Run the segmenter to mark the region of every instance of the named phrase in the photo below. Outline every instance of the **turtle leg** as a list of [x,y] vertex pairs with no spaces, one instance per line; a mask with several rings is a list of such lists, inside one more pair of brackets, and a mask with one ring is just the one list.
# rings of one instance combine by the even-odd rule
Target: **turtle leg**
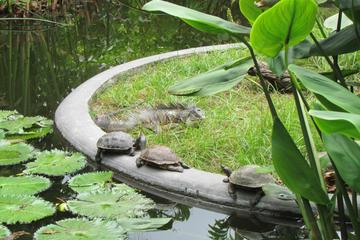
[[136,161],[136,166],[139,168],[143,166],[144,165],[143,161],[139,158],[137,158]]
[[97,154],[96,152],[95,160],[98,164],[101,163],[102,159],[102,154],[103,150],[102,149],[98,149]]
[[261,199],[265,194],[262,190],[260,190],[256,192],[254,197],[253,197],[249,200],[250,210],[251,210],[258,204]]
[[237,197],[236,194],[236,190],[234,184],[230,183],[228,185],[228,192],[231,197],[232,197],[235,201]]
[[165,168],[170,171],[183,172],[184,170],[185,169],[181,166],[170,165]]
[[183,169],[190,169],[190,167],[182,162],[179,163]]
[[229,183],[230,179],[229,181],[229,177],[227,177],[223,179],[224,184],[225,183]]

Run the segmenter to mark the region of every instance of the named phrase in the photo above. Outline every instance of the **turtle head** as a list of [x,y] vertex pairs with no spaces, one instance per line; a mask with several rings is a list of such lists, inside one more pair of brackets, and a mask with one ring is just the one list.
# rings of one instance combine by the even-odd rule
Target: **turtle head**
[[145,149],[146,147],[146,138],[144,134],[142,132],[137,139],[135,141],[134,146],[136,150],[141,150],[141,151]]
[[109,116],[105,115],[99,115],[101,116],[96,116],[94,120],[94,121],[100,128],[105,129],[110,125],[111,119]]
[[189,120],[193,121],[205,119],[205,112],[201,109],[195,106],[191,106],[189,110],[189,118],[190,118]]
[[231,177],[230,176],[232,172],[232,170],[227,167],[223,165],[221,165],[222,172],[223,171],[226,175],[227,177]]

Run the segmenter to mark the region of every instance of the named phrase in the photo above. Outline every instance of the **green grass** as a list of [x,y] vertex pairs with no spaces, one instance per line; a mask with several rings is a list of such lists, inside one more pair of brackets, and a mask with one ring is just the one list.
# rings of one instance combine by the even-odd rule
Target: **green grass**
[[[270,141],[272,121],[264,96],[255,78],[247,78],[232,90],[209,97],[180,97],[172,96],[167,93],[167,88],[177,81],[193,76],[224,63],[247,55],[246,50],[227,50],[198,55],[162,62],[145,67],[139,71],[129,74],[120,76],[119,82],[99,93],[93,100],[91,104],[91,111],[95,114],[101,114],[115,111],[125,106],[130,106],[140,102],[145,102],[147,106],[153,106],[160,103],[177,102],[194,103],[206,112],[206,118],[198,128],[179,126],[174,129],[164,128],[157,136],[150,131],[142,129],[147,136],[149,145],[161,144],[171,147],[187,164],[200,169],[215,172],[220,172],[220,164],[224,164],[234,169],[246,164],[271,165],[271,145]],[[303,151],[302,136],[298,122],[296,110],[292,95],[284,95],[274,92],[272,96],[275,104],[284,123]],[[141,129],[135,129],[133,135],[138,134]]]

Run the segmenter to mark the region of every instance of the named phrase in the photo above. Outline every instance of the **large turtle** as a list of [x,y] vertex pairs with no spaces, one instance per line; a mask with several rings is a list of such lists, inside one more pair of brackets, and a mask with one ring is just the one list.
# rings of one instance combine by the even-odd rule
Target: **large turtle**
[[95,159],[96,162],[100,163],[102,159],[102,153],[106,151],[107,152],[111,152],[133,156],[135,155],[135,150],[141,150],[145,149],[146,143],[145,135],[141,134],[135,141],[129,134],[119,131],[111,132],[104,135],[97,141],[97,145],[98,149]]
[[172,171],[182,172],[185,170],[183,169],[188,169],[189,167],[185,165],[177,155],[169,148],[165,146],[157,145],[150,148],[148,148],[142,151],[140,155],[136,160],[136,164],[138,168],[144,165],[148,165],[167,170]]
[[250,206],[252,207],[256,205],[264,194],[262,187],[266,184],[271,183],[275,183],[275,180],[270,173],[258,173],[259,166],[255,165],[246,165],[235,171],[231,171],[228,167],[221,165],[222,170],[227,176],[223,181],[228,183],[228,191],[231,197],[236,198],[236,189],[241,189],[251,191],[255,193],[254,198],[250,199]]

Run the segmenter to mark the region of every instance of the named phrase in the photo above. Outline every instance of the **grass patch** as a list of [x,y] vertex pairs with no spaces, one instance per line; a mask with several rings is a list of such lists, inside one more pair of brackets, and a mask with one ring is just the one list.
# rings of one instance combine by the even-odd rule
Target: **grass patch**
[[[215,172],[220,172],[220,164],[224,164],[234,169],[246,164],[271,165],[271,144],[270,140],[272,124],[271,116],[264,96],[255,78],[248,77],[232,90],[209,97],[178,97],[167,94],[167,88],[175,82],[198,74],[216,66],[247,55],[246,50],[233,49],[225,51],[218,51],[209,53],[194,55],[180,59],[169,60],[147,66],[137,72],[121,75],[117,83],[101,92],[94,98],[91,104],[92,114],[101,114],[115,111],[125,106],[133,106],[137,103],[144,102],[136,108],[156,105],[160,103],[179,102],[194,103],[205,111],[206,119],[196,128],[181,126],[172,129],[164,128],[160,134],[156,135],[145,129],[135,129],[132,134],[136,135],[140,131],[144,131],[148,139],[148,145],[162,144],[171,147],[187,164],[200,169]],[[304,149],[302,136],[292,95],[284,95],[274,92],[272,96],[275,104],[284,123],[302,150]],[[127,114],[130,112],[124,112],[120,114]]]

